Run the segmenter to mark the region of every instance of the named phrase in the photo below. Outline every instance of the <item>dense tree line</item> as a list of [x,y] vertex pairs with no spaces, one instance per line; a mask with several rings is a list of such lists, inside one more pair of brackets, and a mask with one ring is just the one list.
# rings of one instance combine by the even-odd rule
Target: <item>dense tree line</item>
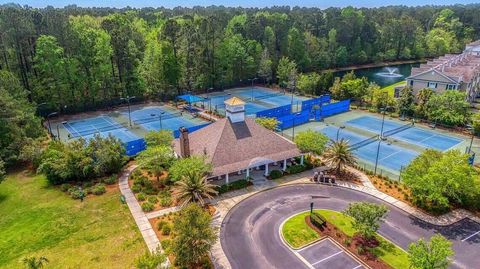
[[8,4],[0,7],[0,69],[14,74],[28,93],[28,99],[37,103],[48,102],[48,109],[76,111],[111,105],[121,97],[130,96],[167,98],[182,91],[204,91],[211,87],[218,89],[249,82],[249,78],[257,77],[266,82],[284,82],[282,86],[290,86],[291,78],[299,73],[298,88],[306,93],[315,94],[324,91],[334,79],[310,73],[336,67],[382,61],[416,59],[435,56],[449,52],[459,52],[466,43],[480,36],[479,5],[461,5],[446,7],[388,7],[371,9],[350,7],[330,9],[277,7],[258,9],[207,7],[165,9],[161,8],[126,9],[65,7],[60,9],[51,7],[39,9]]

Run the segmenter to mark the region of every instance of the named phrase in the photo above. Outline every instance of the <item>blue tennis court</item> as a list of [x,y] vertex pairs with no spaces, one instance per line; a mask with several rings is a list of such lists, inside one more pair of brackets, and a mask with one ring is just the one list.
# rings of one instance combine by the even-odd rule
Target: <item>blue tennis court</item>
[[[140,109],[132,111],[131,114],[132,121],[136,124],[140,125],[144,128],[149,131],[157,131],[161,129],[168,130],[176,130],[181,127],[185,127],[188,128],[206,123],[201,120],[194,118],[187,112],[183,112],[170,110],[163,108],[159,106],[153,107],[147,107]],[[128,117],[128,112],[121,112],[127,117]],[[160,113],[163,113],[161,123],[160,122]]]
[[97,117],[89,118],[76,121],[70,121],[64,124],[64,126],[68,131],[70,133],[70,137],[75,138],[82,137],[88,140],[97,134],[103,137],[108,137],[106,136],[111,135],[119,139],[124,143],[139,139],[141,139],[123,126],[110,117],[102,115]]
[[220,93],[216,93],[205,95],[207,99],[204,104],[207,108],[211,105],[213,109],[223,112],[225,110],[224,101],[234,96],[238,97],[246,102],[245,109],[247,115],[253,115],[260,111],[285,105],[294,104],[300,103],[306,99],[294,95],[292,99],[291,95],[258,87],[251,87],[247,88],[236,89]]
[[[426,148],[430,148],[444,151],[453,147],[462,142],[462,140],[454,137],[442,134],[438,132],[417,127],[412,127],[392,135],[393,138]],[[370,131],[379,134],[381,130],[382,120],[383,119],[371,116],[364,116],[348,121],[345,124],[358,128]],[[404,124],[399,123],[389,120],[385,120],[384,125],[384,133],[397,128],[401,128]]]
[[[400,171],[404,167],[410,163],[413,159],[419,155],[417,152],[404,149],[395,145],[389,144],[383,141],[380,145],[378,163],[379,165],[396,171]],[[354,151],[354,153],[357,157],[373,164],[375,163],[376,156],[378,145],[378,140],[374,142],[361,147]],[[346,139],[350,145],[356,144],[369,138],[344,129],[339,131],[339,139]],[[321,132],[331,139],[335,141],[338,129],[337,127],[328,126],[322,129],[317,129],[317,131]]]

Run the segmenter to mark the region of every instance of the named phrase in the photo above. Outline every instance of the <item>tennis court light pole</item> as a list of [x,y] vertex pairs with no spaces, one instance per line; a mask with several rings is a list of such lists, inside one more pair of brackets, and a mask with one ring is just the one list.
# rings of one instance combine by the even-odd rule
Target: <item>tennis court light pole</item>
[[127,101],[128,108],[129,120],[129,126],[132,127],[131,118],[130,100],[135,99],[135,96],[128,96],[125,98],[120,98],[120,100],[125,101]]
[[387,106],[383,108],[382,111],[383,112],[381,129],[379,137],[380,138],[379,141],[377,148],[376,158],[374,171],[374,175],[376,175],[378,163],[379,154],[380,146],[383,136],[384,123],[385,117],[386,112],[387,108],[390,108],[390,106]]
[[[160,126],[159,124],[160,128],[159,131],[163,129],[162,122],[162,116],[163,114],[164,116],[165,112],[161,112],[158,114],[159,118],[159,120]],[[151,114],[152,117],[154,117],[158,115],[156,114]]]
[[472,146],[473,146],[473,142],[475,134],[473,126],[469,125],[467,125],[467,129],[470,130],[471,134],[470,144],[469,145],[468,150],[468,154],[472,153],[471,152]]
[[215,89],[212,87],[211,86],[208,90],[207,95],[209,99],[209,109],[210,113],[212,110],[211,105],[212,107],[212,103],[210,91],[211,92]]
[[338,141],[339,137],[340,130],[345,128],[345,126],[340,126],[337,131],[336,136],[336,141]]
[[249,79],[247,80],[251,81],[251,99],[253,102],[254,88],[254,81],[258,79],[256,76],[255,78]]
[[54,116],[58,114],[58,112],[53,112],[49,114],[48,114],[46,118],[47,119],[49,134],[52,136],[53,135],[52,132],[50,120],[51,115],[52,116]]
[[294,142],[295,136],[295,117],[300,115],[300,113],[295,113],[292,119],[293,120],[292,133],[292,139]]

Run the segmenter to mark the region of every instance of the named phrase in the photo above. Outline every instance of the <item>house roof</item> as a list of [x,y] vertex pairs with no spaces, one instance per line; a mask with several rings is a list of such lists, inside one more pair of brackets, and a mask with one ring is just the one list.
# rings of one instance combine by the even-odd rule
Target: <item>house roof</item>
[[[275,162],[298,156],[301,154],[295,144],[272,131],[268,130],[254,121],[254,119],[248,118],[241,122],[232,123],[227,117],[209,125],[195,132],[189,134],[190,155],[205,156],[207,161],[211,163],[213,167],[212,176],[218,176],[239,171],[248,167],[255,167],[266,163]],[[174,150],[180,155],[180,146],[179,139],[174,140]]]
[[423,75],[429,72],[434,72],[452,82],[457,83],[465,82],[467,83],[471,81],[480,71],[480,57],[476,55],[473,55],[467,52],[460,54],[447,54],[438,58],[431,60],[424,64],[421,64],[420,67],[412,68],[411,75],[406,79],[413,79]]
[[225,101],[225,104],[232,106],[239,105],[245,105],[245,102],[239,98],[234,96],[234,97],[231,98]]

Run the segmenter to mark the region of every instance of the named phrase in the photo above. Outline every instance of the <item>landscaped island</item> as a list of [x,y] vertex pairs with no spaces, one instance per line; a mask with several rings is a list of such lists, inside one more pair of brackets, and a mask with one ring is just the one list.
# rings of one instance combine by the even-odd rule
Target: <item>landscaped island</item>
[[323,209],[319,209],[312,212],[318,214],[325,218],[326,224],[320,229],[314,226],[310,219],[310,212],[303,212],[293,216],[286,221],[282,228],[282,235],[286,242],[294,249],[299,249],[325,237],[331,238],[348,250],[358,258],[373,268],[409,268],[410,264],[407,252],[376,233],[374,241],[379,245],[375,247],[366,246],[371,242],[364,242],[355,229],[352,224],[352,218],[340,212]]

